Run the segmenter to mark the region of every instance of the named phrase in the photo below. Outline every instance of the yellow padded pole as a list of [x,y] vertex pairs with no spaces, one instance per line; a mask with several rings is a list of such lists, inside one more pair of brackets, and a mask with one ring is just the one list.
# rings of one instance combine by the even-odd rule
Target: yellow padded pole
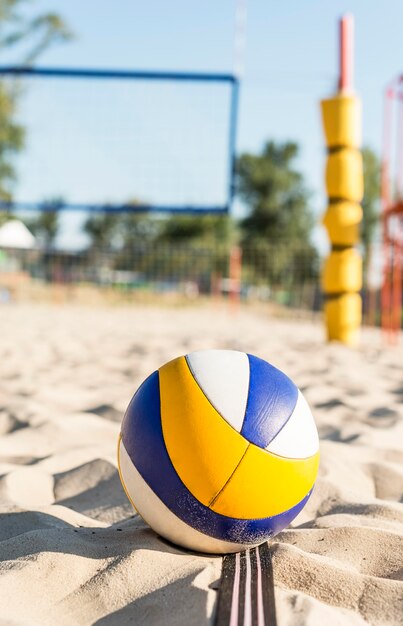
[[362,157],[360,152],[356,148],[338,148],[331,151],[328,155],[325,174],[327,191],[329,198],[349,200],[355,202],[360,202],[363,195],[363,178]]
[[331,242],[335,245],[348,245],[352,246],[358,243],[360,235],[360,224],[363,212],[361,206],[357,203],[349,201],[336,201],[329,205],[323,219],[323,223],[327,230]]
[[341,250],[332,250],[325,262],[322,275],[322,283],[323,289],[326,294],[338,294],[354,292],[359,292],[362,286],[362,258],[354,248],[349,247]]
[[361,310],[362,306],[360,294],[356,293],[346,293],[341,295],[335,295],[335,297],[326,299],[324,309],[325,319],[329,340],[336,340],[349,345],[355,345],[359,340],[359,333],[361,321]]
[[362,286],[362,261],[358,252],[354,247],[359,241],[359,230],[362,217],[363,175],[362,158],[359,150],[361,143],[361,102],[352,92],[352,45],[353,19],[351,15],[341,19],[340,64],[339,93],[321,102],[321,109],[324,134],[328,152],[325,171],[325,181],[328,198],[328,207],[323,219],[331,245],[331,252],[323,266],[322,281],[325,301],[324,310],[326,328],[328,340],[335,340],[351,345],[358,343],[361,320],[361,298],[359,293]]
[[347,146],[359,148],[361,144],[361,103],[359,99],[352,95],[348,95],[343,93],[338,93],[334,97],[321,101],[321,107],[324,133],[327,146]]

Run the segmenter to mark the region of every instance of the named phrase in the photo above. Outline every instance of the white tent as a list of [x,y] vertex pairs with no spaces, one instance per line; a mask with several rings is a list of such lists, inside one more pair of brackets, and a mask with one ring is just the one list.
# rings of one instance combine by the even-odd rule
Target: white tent
[[27,249],[33,249],[36,245],[36,239],[24,224],[20,220],[14,219],[8,221],[0,227],[0,247]]

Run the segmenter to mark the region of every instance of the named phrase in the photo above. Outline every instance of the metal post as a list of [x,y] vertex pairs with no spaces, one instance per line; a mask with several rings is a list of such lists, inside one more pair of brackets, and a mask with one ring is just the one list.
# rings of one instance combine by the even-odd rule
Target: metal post
[[338,87],[339,91],[351,91],[353,87],[354,49],[354,19],[351,14],[347,14],[340,19],[339,28],[339,78]]
[[242,249],[238,246],[232,246],[230,253],[229,265],[230,285],[230,289],[229,296],[231,313],[235,313],[239,308],[240,301],[241,283],[242,261]]

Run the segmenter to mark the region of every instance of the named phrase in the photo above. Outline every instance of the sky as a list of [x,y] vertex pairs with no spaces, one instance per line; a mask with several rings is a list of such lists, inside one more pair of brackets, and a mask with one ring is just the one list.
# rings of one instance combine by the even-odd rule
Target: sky
[[[323,177],[325,154],[319,108],[320,99],[332,95],[336,89],[338,66],[338,19],[342,13],[351,12],[355,18],[355,87],[363,103],[363,139],[365,144],[380,151],[382,128],[382,101],[385,84],[403,70],[403,3],[399,0],[294,0],[279,2],[259,0],[247,0],[246,42],[240,104],[237,152],[260,150],[265,140],[296,141],[301,146],[298,164],[312,193],[312,206],[318,216],[323,212],[325,203]],[[149,0],[142,2],[134,0],[36,0],[29,9],[35,12],[53,10],[62,15],[75,33],[75,39],[70,43],[53,47],[42,56],[40,64],[48,66],[233,72],[234,63],[234,30],[235,0]],[[3,55],[2,63],[15,60]]]

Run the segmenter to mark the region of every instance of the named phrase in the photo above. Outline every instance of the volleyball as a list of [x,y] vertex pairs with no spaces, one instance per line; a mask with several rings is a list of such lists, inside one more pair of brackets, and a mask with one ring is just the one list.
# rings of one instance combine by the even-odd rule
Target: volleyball
[[141,516],[155,532],[174,543],[192,550],[213,553],[235,552],[261,543],[283,530],[302,510],[312,492],[319,465],[319,445],[317,429],[310,409],[301,391],[282,371],[258,357],[237,351],[225,350],[205,350],[178,357],[162,366],[145,380],[132,398],[123,419],[118,447],[118,462],[121,481],[130,501]]

